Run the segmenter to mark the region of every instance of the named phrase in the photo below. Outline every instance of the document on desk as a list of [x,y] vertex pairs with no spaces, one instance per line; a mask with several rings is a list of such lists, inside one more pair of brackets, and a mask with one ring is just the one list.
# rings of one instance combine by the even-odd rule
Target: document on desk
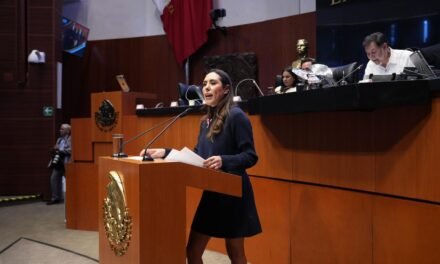
[[192,165],[200,167],[204,167],[203,166],[204,159],[198,155],[188,148],[186,147],[185,147],[180,150],[181,151],[173,149],[171,151],[165,159],[165,160],[170,161],[182,162],[183,163]]

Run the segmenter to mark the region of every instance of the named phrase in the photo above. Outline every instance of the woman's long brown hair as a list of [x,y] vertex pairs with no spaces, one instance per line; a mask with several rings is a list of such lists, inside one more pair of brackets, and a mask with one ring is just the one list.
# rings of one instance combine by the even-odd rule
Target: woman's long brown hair
[[207,115],[203,116],[203,120],[211,119],[212,123],[209,129],[206,137],[212,141],[213,141],[215,136],[221,132],[224,126],[224,123],[228,115],[230,110],[233,105],[233,89],[231,80],[228,74],[222,70],[218,69],[212,69],[206,74],[212,73],[216,73],[220,77],[220,81],[224,89],[229,85],[229,92],[221,99],[216,107],[208,107],[207,111]]

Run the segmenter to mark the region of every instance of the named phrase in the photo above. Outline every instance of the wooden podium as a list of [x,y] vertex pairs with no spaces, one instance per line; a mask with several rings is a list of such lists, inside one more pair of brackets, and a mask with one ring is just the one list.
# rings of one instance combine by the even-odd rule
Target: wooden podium
[[[175,162],[160,161],[144,162],[128,159],[119,159],[107,157],[100,157],[99,162],[99,247],[100,263],[104,264],[125,263],[136,264],[141,263],[170,264],[186,263],[186,187],[193,187],[241,197],[241,177],[226,173]],[[107,186],[110,182],[109,171],[115,171],[122,175],[125,189],[126,204],[132,219],[132,237],[126,254],[118,256],[111,250],[104,226],[104,216],[103,202],[107,194]]]

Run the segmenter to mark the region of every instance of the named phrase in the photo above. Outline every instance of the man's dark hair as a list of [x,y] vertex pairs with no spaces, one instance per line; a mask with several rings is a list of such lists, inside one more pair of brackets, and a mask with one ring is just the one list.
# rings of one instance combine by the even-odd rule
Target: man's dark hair
[[313,65],[315,62],[315,60],[314,59],[310,57],[308,57],[301,59],[301,61],[300,65],[301,67],[303,63],[308,62],[312,62]]
[[369,44],[373,42],[378,46],[380,46],[384,44],[384,43],[388,43],[388,41],[386,37],[383,33],[379,32],[375,32],[365,37],[364,41],[363,42],[363,47],[365,47],[369,45]]

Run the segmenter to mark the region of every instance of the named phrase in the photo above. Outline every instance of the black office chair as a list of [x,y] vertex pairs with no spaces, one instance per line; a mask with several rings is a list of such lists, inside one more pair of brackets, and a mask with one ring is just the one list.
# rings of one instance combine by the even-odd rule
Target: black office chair
[[355,70],[358,65],[357,61],[352,63],[341,66],[329,68],[332,70],[333,74],[333,78],[336,83],[339,83],[342,79],[342,78],[346,76],[345,81],[348,83],[354,83],[358,82],[358,72],[354,72],[353,74],[349,74],[351,73]]
[[440,69],[440,44],[437,44],[423,48],[420,48],[420,50],[428,63],[433,66],[437,69]]
[[276,75],[275,79],[274,88],[278,87],[279,86],[283,85],[282,76],[283,75]]
[[178,83],[177,87],[179,99],[178,97],[178,104],[181,106],[185,106],[189,104],[189,100],[195,100],[195,105],[199,105],[202,104],[203,98],[202,89],[200,86],[194,85],[189,85],[182,83]]

